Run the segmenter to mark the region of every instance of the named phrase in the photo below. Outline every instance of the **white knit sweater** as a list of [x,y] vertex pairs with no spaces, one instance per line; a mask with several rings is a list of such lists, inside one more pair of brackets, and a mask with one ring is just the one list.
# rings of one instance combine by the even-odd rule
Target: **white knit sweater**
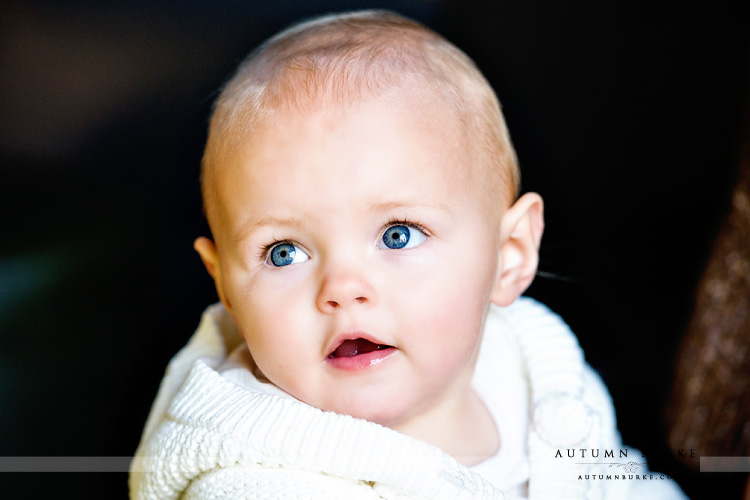
[[[170,363],[147,422],[136,457],[131,466],[130,484],[131,500],[174,499],[393,499],[500,499],[506,497],[489,482],[436,447],[370,422],[317,409],[292,398],[247,390],[225,379],[215,370],[242,341],[233,322],[220,304],[208,308],[195,335]],[[478,370],[493,369],[492,338],[508,334],[516,344],[527,374],[530,407],[517,410],[529,414],[528,455],[530,474],[528,487],[530,499],[606,498],[611,500],[629,498],[681,499],[685,498],[672,481],[584,480],[586,475],[607,473],[602,465],[567,458],[566,448],[622,450],[610,397],[597,375],[586,365],[576,339],[559,317],[532,299],[521,298],[508,308],[492,307],[487,319]],[[555,456],[562,449],[562,459]]]

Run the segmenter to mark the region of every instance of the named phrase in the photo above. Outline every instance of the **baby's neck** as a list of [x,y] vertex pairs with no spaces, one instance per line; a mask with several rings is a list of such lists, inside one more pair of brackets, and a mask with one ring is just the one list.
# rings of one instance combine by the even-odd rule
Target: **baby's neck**
[[461,463],[467,466],[475,465],[495,455],[500,447],[499,435],[496,425],[489,411],[474,390],[470,389],[463,400],[441,408],[437,408],[423,416],[416,417],[401,425],[394,426],[394,429],[418,439],[426,441],[440,448]]

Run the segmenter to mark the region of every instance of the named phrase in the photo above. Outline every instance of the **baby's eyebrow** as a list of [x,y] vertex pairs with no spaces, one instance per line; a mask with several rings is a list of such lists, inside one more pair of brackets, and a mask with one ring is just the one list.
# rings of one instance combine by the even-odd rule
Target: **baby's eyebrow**
[[[234,238],[234,242],[237,243],[245,239],[259,228],[268,226],[281,227],[290,227],[300,229],[305,226],[305,222],[302,218],[294,216],[285,217],[273,216],[265,216],[258,218],[250,218],[241,225]],[[375,213],[392,212],[398,210],[420,209],[437,210],[444,212],[447,215],[452,216],[453,212],[447,204],[441,203],[402,201],[395,200],[390,201],[374,203],[370,205],[370,210]]]
[[265,216],[257,219],[254,218],[250,219],[241,225],[234,238],[234,242],[237,243],[243,240],[259,228],[267,226],[302,228],[304,226],[304,222],[302,218],[293,216],[286,217]]
[[389,201],[376,203],[371,206],[372,211],[377,212],[387,212],[396,210],[415,209],[422,209],[439,210],[452,217],[453,213],[448,204],[437,202],[425,202],[403,201],[393,200],[395,201]]

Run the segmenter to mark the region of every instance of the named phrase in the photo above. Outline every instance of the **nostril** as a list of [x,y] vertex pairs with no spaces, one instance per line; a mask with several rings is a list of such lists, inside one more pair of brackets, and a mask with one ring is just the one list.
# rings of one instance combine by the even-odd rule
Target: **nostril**
[[327,305],[332,308],[335,308],[339,307],[339,306],[338,302],[334,301],[330,300],[332,301],[327,301]]
[[357,297],[355,300],[356,302],[361,304],[367,301],[367,298],[365,297]]

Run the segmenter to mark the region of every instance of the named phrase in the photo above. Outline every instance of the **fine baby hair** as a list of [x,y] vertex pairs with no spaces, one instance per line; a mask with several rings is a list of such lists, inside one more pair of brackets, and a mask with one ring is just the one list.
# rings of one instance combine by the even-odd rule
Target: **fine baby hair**
[[430,96],[447,104],[465,129],[468,139],[466,146],[475,148],[476,161],[485,167],[478,172],[489,181],[485,184],[498,199],[498,205],[514,201],[519,185],[519,168],[497,97],[487,81],[474,64],[463,52],[439,35],[420,24],[389,11],[365,11],[322,17],[295,25],[269,39],[242,62],[215,102],[202,165],[202,190],[205,211],[210,224],[216,224],[213,209],[213,185],[214,171],[252,131],[253,127],[280,107],[345,106],[359,100],[395,91]]

